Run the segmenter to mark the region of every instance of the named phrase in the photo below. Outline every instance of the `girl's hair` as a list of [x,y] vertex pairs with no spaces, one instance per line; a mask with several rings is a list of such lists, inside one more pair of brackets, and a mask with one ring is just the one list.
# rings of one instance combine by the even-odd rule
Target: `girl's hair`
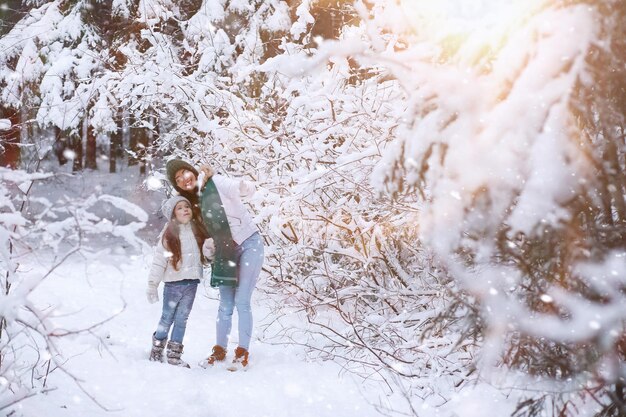
[[[174,269],[178,272],[179,264],[182,258],[182,254],[180,238],[179,236],[180,232],[179,222],[172,218],[168,223],[167,227],[163,235],[162,242],[165,248],[171,252],[172,254],[171,262]],[[199,248],[201,257],[201,261],[203,264],[207,262],[202,252],[202,247],[204,242],[209,236],[204,227],[195,220],[197,219],[193,218],[190,222],[194,236]]]

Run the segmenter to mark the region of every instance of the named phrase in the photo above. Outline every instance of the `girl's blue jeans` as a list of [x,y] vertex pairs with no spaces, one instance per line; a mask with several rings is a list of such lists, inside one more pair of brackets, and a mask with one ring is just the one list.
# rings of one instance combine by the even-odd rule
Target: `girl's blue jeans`
[[235,306],[237,308],[238,318],[239,346],[248,350],[252,334],[253,322],[251,307],[251,297],[263,264],[264,254],[263,240],[260,234],[256,232],[235,248],[236,252],[238,268],[238,282],[237,287],[219,286],[220,298],[216,328],[217,337],[216,343],[226,349],[232,325],[232,317]]
[[188,318],[194,302],[199,280],[184,280],[175,282],[168,282],[164,284],[162,314],[155,335],[155,339],[162,340],[166,338],[173,324],[170,340],[178,343],[182,343],[186,328]]

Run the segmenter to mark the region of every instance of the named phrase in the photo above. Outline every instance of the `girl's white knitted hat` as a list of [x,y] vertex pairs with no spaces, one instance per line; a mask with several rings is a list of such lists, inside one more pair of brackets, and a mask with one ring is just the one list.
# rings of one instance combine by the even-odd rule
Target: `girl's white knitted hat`
[[170,198],[164,202],[162,208],[162,212],[168,221],[172,219],[172,216],[176,205],[181,201],[185,201],[191,206],[189,200],[182,196],[177,195]]

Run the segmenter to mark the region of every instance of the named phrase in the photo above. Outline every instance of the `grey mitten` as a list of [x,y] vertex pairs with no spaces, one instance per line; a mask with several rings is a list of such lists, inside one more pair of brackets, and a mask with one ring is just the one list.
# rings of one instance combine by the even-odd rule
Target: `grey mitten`
[[209,260],[212,261],[215,255],[216,250],[214,240],[211,238],[207,238],[209,239],[206,239],[203,245],[202,250],[204,257]]
[[147,299],[149,303],[153,304],[159,301],[158,291],[156,287],[148,286],[146,293]]

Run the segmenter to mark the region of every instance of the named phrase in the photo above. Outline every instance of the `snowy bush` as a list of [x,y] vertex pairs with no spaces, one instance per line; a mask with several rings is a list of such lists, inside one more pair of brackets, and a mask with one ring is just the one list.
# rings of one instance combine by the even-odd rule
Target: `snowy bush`
[[[66,373],[64,356],[57,346],[57,339],[82,330],[70,331],[57,328],[50,319],[51,310],[44,311],[31,300],[31,292],[72,256],[91,254],[94,250],[88,240],[96,236],[112,235],[140,250],[146,245],[135,233],[146,224],[147,216],[142,209],[118,197],[107,195],[92,195],[85,199],[68,199],[58,204],[43,198],[31,199],[28,195],[33,182],[50,179],[52,174],[27,172],[0,168],[0,322],[0,410],[6,409],[27,397],[47,389],[47,378],[49,373],[58,369]],[[113,219],[101,218],[92,212],[99,205],[110,205],[137,219],[126,224],[120,224]],[[35,254],[44,267],[44,273],[24,279],[19,260]],[[31,211],[35,207],[41,207],[34,216],[24,215],[26,206]],[[85,331],[99,323],[86,323]]]

